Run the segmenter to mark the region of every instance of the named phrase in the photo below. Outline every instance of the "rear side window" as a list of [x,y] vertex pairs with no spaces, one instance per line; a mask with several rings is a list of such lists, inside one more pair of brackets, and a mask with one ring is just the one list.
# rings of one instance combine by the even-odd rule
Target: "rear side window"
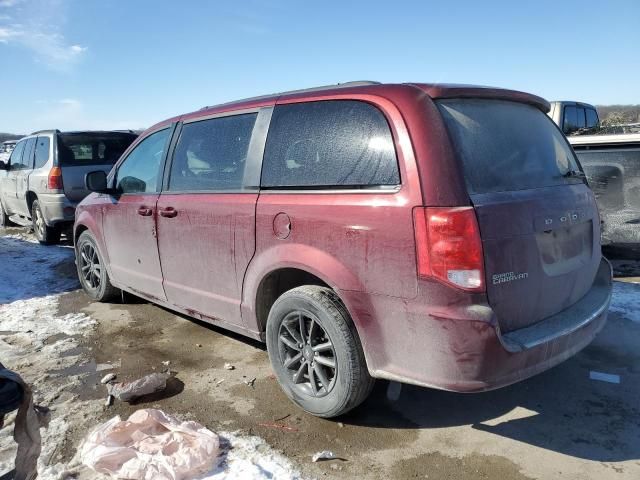
[[567,134],[577,130],[578,126],[578,109],[574,106],[564,106],[563,131],[566,135]]
[[257,113],[239,115],[215,118],[184,124],[173,156],[168,187],[168,191],[205,191],[242,189],[247,154]]
[[598,117],[596,111],[590,108],[586,110],[586,116],[587,128],[592,128],[597,126],[598,124]]
[[568,178],[563,175],[572,170],[579,170],[572,151],[566,140],[546,114],[532,106],[513,102],[492,100],[456,99],[439,101],[438,106],[442,114],[455,149],[463,164],[464,172],[469,193],[481,193],[520,190],[582,182],[579,178]]
[[130,193],[151,193],[157,190],[160,167],[170,134],[171,129],[164,129],[150,135],[141,141],[128,155],[118,168],[117,175],[116,190],[123,194]]
[[60,166],[105,165],[113,165],[128,147],[135,139],[137,135],[129,133],[88,132],[86,133],[63,133],[58,136],[58,162]]
[[360,101],[319,101],[278,106],[274,109],[264,154],[261,185],[266,188],[355,188],[377,186],[393,186],[400,184],[400,179],[394,143],[389,126],[383,114],[374,106]]
[[37,137],[37,141],[35,153],[35,164],[34,168],[40,168],[44,166],[47,162],[49,158],[50,150],[50,138],[46,136]]

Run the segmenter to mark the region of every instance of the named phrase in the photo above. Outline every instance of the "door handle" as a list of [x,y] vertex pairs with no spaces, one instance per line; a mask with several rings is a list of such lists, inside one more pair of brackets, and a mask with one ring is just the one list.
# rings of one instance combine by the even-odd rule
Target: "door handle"
[[144,206],[140,206],[137,211],[139,215],[144,216],[151,216],[153,212],[154,211],[150,208]]
[[173,218],[177,216],[178,212],[172,207],[166,207],[168,208],[160,209],[159,212],[160,216],[168,218]]

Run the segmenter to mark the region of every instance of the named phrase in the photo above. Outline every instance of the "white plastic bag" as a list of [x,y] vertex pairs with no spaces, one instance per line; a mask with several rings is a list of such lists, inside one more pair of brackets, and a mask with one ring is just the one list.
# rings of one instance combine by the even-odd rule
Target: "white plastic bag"
[[219,453],[219,436],[196,422],[191,421],[183,422],[159,410],[153,409],[143,409],[137,411],[124,422],[118,415],[91,432],[82,444],[80,456],[83,463],[97,472],[119,479],[142,480],[178,480],[192,478],[210,470],[214,465]]

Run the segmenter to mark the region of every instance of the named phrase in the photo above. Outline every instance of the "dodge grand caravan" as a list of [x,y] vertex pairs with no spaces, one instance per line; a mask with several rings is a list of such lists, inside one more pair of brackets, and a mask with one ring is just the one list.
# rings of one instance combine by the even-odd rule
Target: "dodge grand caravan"
[[550,104],[537,96],[500,89],[450,85],[357,83],[255,98],[209,108],[163,121],[142,134],[109,173],[88,173],[87,188],[93,191],[78,207],[74,233],[78,272],[83,288],[94,300],[107,301],[122,289],[171,309],[266,342],[273,369],[286,395],[303,409],[318,416],[331,417],[346,412],[366,399],[375,377],[460,392],[483,391],[511,384],[554,366],[586,346],[604,325],[611,292],[611,266],[601,257],[598,213],[593,195],[565,137],[546,114]]

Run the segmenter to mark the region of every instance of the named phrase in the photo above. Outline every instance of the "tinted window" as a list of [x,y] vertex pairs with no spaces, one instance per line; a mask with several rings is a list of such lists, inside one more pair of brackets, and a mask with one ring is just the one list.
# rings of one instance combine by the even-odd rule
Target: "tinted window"
[[236,189],[242,188],[247,152],[257,114],[241,115],[217,118],[184,124],[175,151],[171,168],[168,191],[198,191]]
[[586,119],[587,125],[586,123],[587,128],[592,128],[598,125],[598,117],[596,111],[592,109],[586,109]]
[[565,134],[570,133],[576,130],[578,125],[578,112],[576,106],[566,106],[564,109],[563,130]]
[[586,126],[585,113],[585,109],[578,106],[577,111],[577,125],[578,129],[587,127]]
[[15,164],[14,161],[14,157],[12,154],[12,159],[11,170],[18,170],[33,169],[33,155],[36,138],[29,138],[24,142],[24,148],[20,159],[17,155],[15,158]]
[[393,139],[386,119],[378,109],[364,102],[352,101],[322,101],[278,106],[274,109],[265,150],[261,183],[263,187],[348,187],[398,185],[400,181]]
[[18,142],[12,153],[10,158],[11,170],[18,170],[22,168],[22,156],[26,142],[27,141]]
[[119,167],[117,173],[117,178],[116,189],[123,193],[147,193],[156,191],[161,162],[163,158],[167,143],[170,133],[170,129],[165,129],[150,135],[143,140],[132,150],[124,161]]
[[135,139],[137,135],[129,133],[97,132],[88,132],[76,134],[63,133],[58,136],[58,161],[61,166],[86,165],[112,165],[119,159],[122,154]]
[[40,168],[44,166],[47,162],[49,158],[50,150],[50,138],[45,136],[41,137],[38,137],[36,146],[35,155],[35,164],[34,168]]
[[563,177],[570,170],[578,170],[573,153],[566,140],[548,117],[543,112],[532,106],[512,102],[492,100],[467,100],[457,99],[437,102],[458,155],[462,159],[466,181],[470,193],[520,190],[577,182],[581,179]]

